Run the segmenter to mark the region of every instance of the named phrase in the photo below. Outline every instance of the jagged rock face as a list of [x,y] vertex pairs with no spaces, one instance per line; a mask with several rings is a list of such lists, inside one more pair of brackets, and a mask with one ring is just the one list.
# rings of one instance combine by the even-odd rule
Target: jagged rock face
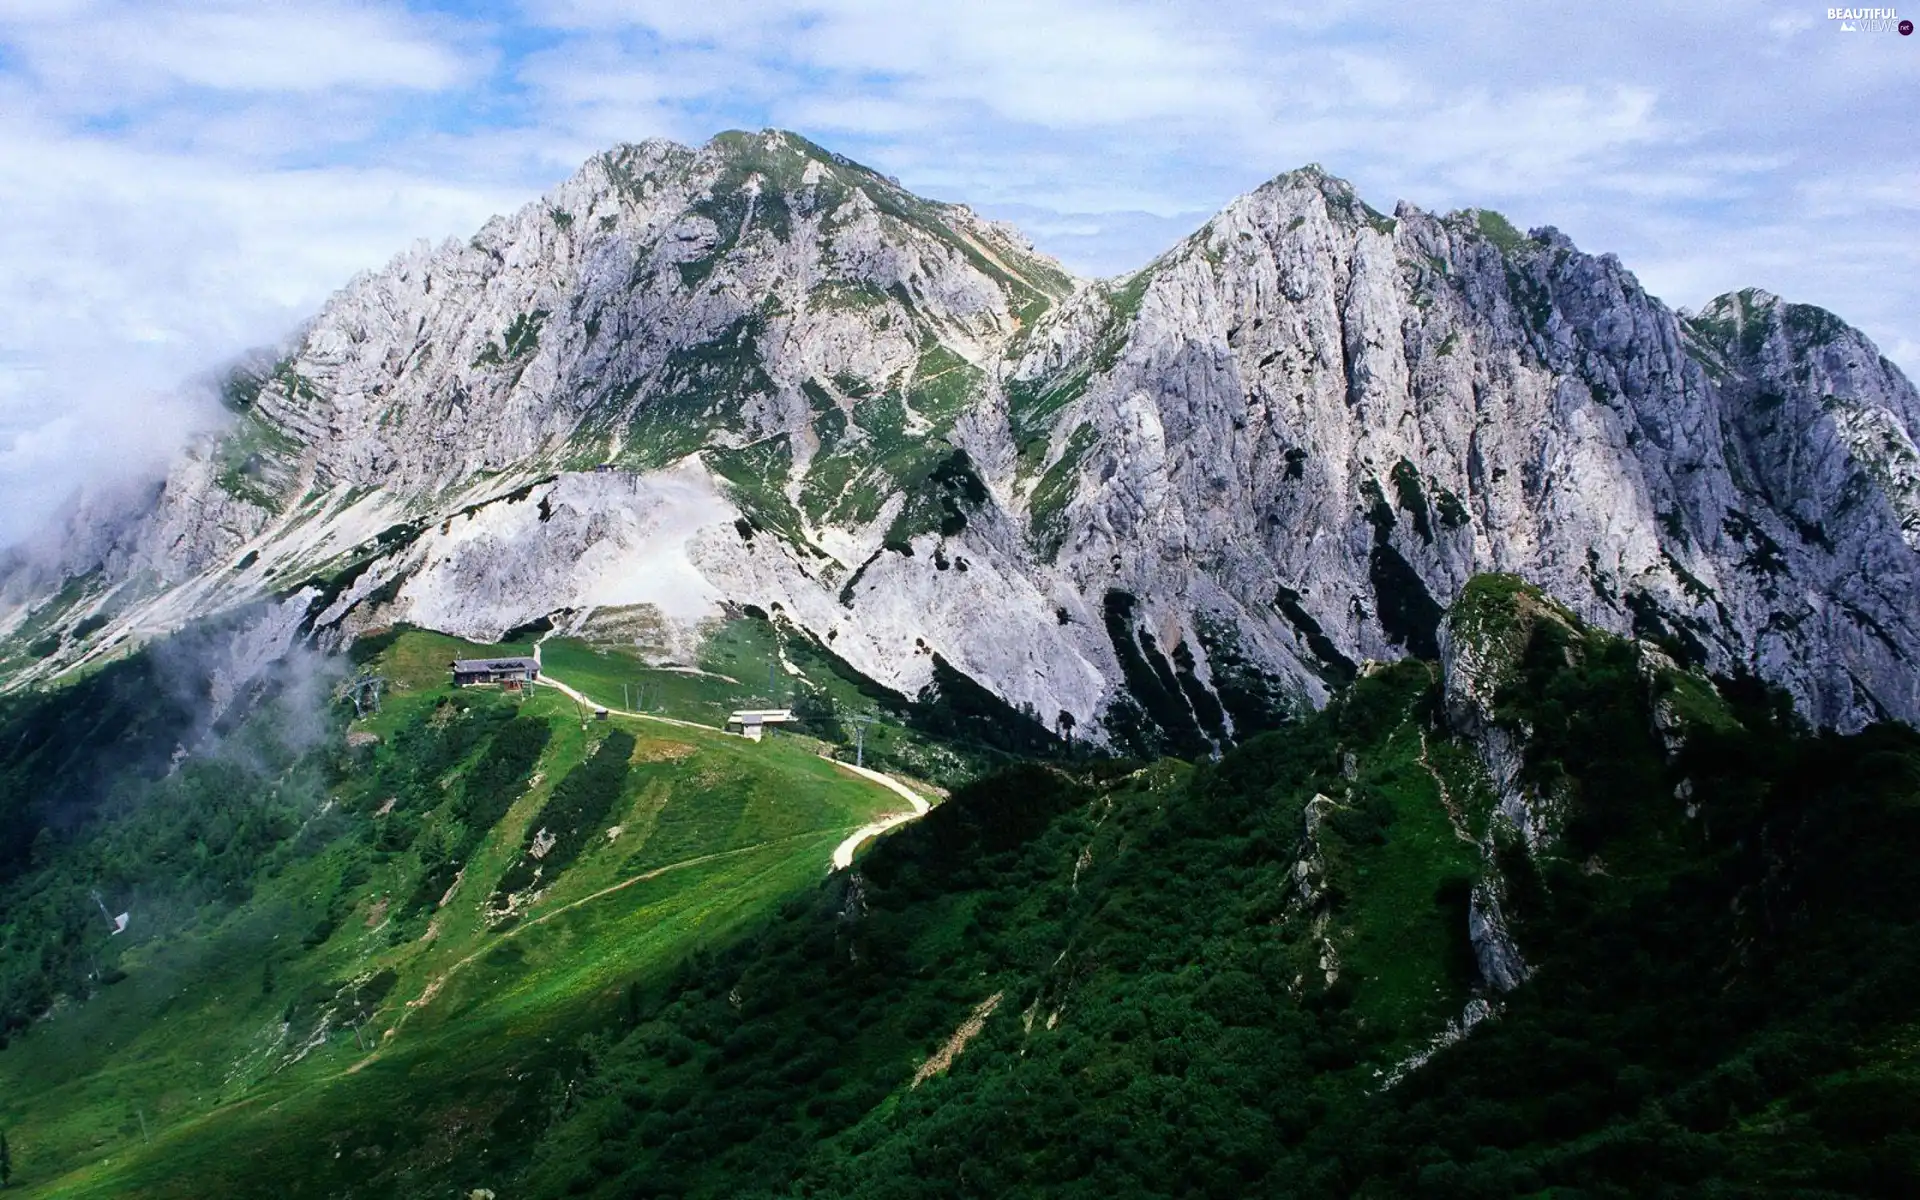
[[604,154],[545,199],[459,243],[417,248],[339,293],[279,362],[235,375],[235,428],[182,459],[156,497],[85,512],[86,535],[16,557],[0,596],[0,624],[18,640],[67,631],[57,653],[11,669],[14,682],[53,673],[203,613],[312,584],[311,622],[336,637],[399,618],[482,639],[557,610],[648,603],[689,622],[727,602],[778,610],[878,681],[907,692],[928,682],[935,653],[1012,702],[1071,716],[1079,730],[1196,752],[1350,677],[1357,659],[1436,653],[1440,610],[1477,571],[1522,573],[1601,626],[1653,633],[1719,667],[1751,663],[1827,723],[1920,715],[1920,632],[1909,597],[1920,558],[1920,401],[1862,337],[1826,314],[1745,292],[1690,318],[1664,308],[1613,258],[1583,256],[1552,230],[1521,236],[1491,213],[1378,215],[1317,168],[1285,176],[1243,198],[1139,274],[1105,284],[1076,282],[1005,227],[924,199],[789,134],[726,134],[697,151],[657,141]]
[[1849,727],[1879,715],[1920,716],[1916,584],[1915,391],[1863,338],[1827,314],[1752,292],[1722,299],[1691,320],[1652,299],[1614,258],[1582,255],[1551,229],[1522,237],[1493,214],[1428,215],[1403,204],[1392,220],[1364,208],[1345,184],[1309,169],[1249,194],[1122,287],[1087,289],[1019,351],[1009,387],[1011,424],[1046,446],[1015,450],[1011,475],[1057,547],[1055,562],[1083,589],[1126,587],[1164,645],[1195,627],[1194,614],[1222,607],[1249,640],[1333,679],[1355,658],[1433,652],[1439,613],[1476,572],[1520,573],[1602,627],[1660,635],[1718,669],[1747,664],[1787,687],[1816,719]]

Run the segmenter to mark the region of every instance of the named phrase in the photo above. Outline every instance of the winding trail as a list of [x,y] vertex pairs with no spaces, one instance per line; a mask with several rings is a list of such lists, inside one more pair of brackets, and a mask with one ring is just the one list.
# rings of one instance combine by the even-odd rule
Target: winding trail
[[[403,1004],[394,1023],[379,1036],[372,1051],[339,1071],[319,1078],[318,1083],[355,1075],[384,1056],[394,1047],[411,1016],[431,1005],[450,979],[500,945],[569,912],[665,874],[757,852],[782,844],[817,837],[818,832],[808,832],[707,854],[656,867],[621,880],[500,932],[498,936],[429,977],[419,996]],[[913,808],[860,828],[834,848],[830,870],[847,869],[859,845],[894,827],[924,815],[932,805],[923,797],[890,775],[823,756],[828,762],[902,796]],[[189,1136],[212,1119],[260,1104],[267,1097],[257,1091],[197,1113],[157,1134],[164,1139]],[[700,723],[607,707],[610,714],[713,733],[726,732]],[[562,681],[545,673],[544,666],[536,684],[550,686],[586,707],[597,709],[603,706]],[[90,1164],[61,1177],[65,1180],[84,1179],[100,1167]],[[287,1097],[281,1096],[268,1107],[275,1107]],[[987,1004],[998,1003],[997,994]]]
[[[452,963],[430,980],[421,997],[407,1003],[407,1010],[416,1010],[429,1004],[450,977],[476,960],[491,952],[500,944],[564,914],[638,884],[672,872],[763,850],[784,843],[817,837],[818,833],[808,832],[711,853],[660,866],[632,876],[502,931],[497,938]],[[407,1014],[402,1013],[401,1024]]]
[[930,810],[931,806],[927,800],[894,778],[883,773],[828,758],[838,767],[888,788],[906,799],[913,806],[911,811],[894,814],[857,830],[834,849],[830,871],[844,870],[850,867],[855,853],[860,845],[890,829],[924,815]]
[[761,851],[785,843],[818,837],[818,832],[808,832],[706,854],[656,867],[624,879],[506,930],[429,978],[419,996],[405,1003],[394,1022],[376,1041],[374,1050],[335,1074],[333,1078],[354,1075],[381,1058],[394,1042],[413,1014],[432,1004],[450,978],[506,942],[555,918],[638,884],[672,872]]
[[1437,788],[1442,805],[1446,812],[1455,834],[1458,839],[1469,844],[1478,845],[1468,830],[1463,810],[1452,795],[1446,781],[1429,757],[1427,736],[1424,728],[1419,735],[1421,745],[1416,759],[1427,771]]

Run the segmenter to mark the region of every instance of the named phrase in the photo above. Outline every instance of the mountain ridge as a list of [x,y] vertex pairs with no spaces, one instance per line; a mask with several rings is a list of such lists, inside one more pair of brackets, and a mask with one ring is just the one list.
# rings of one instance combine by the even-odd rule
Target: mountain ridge
[[697,151],[656,140],[599,154],[559,188],[462,242],[411,250],[339,292],[271,368],[237,372],[227,391],[235,427],[184,455],[156,496],[79,511],[59,555],[12,554],[0,590],[9,687],[59,675],[200,615],[273,594],[284,626],[336,644],[401,620],[483,639],[538,619],[583,620],[596,606],[646,604],[688,626],[727,603],[778,612],[874,681],[908,695],[932,684],[934,658],[1051,724],[1140,749],[1203,753],[1324,697],[1361,659],[1435,654],[1440,611],[1477,572],[1516,571],[1600,627],[1661,638],[1682,658],[1768,677],[1826,725],[1920,716],[1920,631],[1905,600],[1920,573],[1920,401],[1897,369],[1838,318],[1749,289],[1687,313],[1661,305],[1612,255],[1586,256],[1550,227],[1523,234],[1486,209],[1432,216],[1403,201],[1388,217],[1318,166],[1286,173],[1235,201],[1137,273],[1078,281],[1007,227],[917,196],[794,134],[722,134]]

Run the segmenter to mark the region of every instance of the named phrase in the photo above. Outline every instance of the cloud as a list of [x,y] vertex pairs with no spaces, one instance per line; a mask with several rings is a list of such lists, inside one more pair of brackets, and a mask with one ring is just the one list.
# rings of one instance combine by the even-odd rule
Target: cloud
[[1111,127],[1130,123],[1229,119],[1262,106],[1261,90],[1227,29],[1213,22],[1194,22],[1167,5],[986,0],[963,6],[928,6],[913,10],[870,0],[849,0],[826,9],[795,37],[794,50],[812,68],[871,80],[884,88],[890,80],[903,98],[964,108],[1004,121],[1063,129]]
[[204,2],[180,6],[144,0],[9,8],[0,23],[19,69],[42,84],[48,101],[82,111],[107,111],[178,86],[232,92],[309,94],[339,88],[433,91],[451,86],[470,74],[464,57],[415,21],[393,12],[338,3]]
[[125,453],[171,444],[179,424],[153,418],[155,399],[214,360],[285,334],[356,271],[377,266],[415,237],[461,236],[561,179],[598,149],[655,135],[697,142],[726,127],[789,126],[928,193],[1011,219],[1081,272],[1110,275],[1143,264],[1238,193],[1310,160],[1351,179],[1373,206],[1498,207],[1521,226],[1555,224],[1588,250],[1617,252],[1658,295],[1687,306],[1748,284],[1828,307],[1862,327],[1911,372],[1920,364],[1920,250],[1913,247],[1920,159],[1910,137],[1914,39],[1841,34],[1798,0],[1701,0],[1678,9],[1646,0],[1522,9],[1489,0],[1424,11],[1370,0],[981,0],[901,5],[893,1],[494,0],[487,4],[267,0],[7,0],[0,16],[0,347],[0,542],[15,537],[86,470],[73,464],[98,429],[163,428]]
[[1037,244],[1089,276],[1112,276],[1132,271],[1143,265],[1141,246],[1154,247],[1149,256],[1169,248],[1200,227],[1213,215],[1210,211],[1196,210],[1166,214],[1138,211],[1064,212],[1017,204],[977,206],[985,215],[1015,224]]
[[0,361],[0,533],[0,544],[23,535],[79,482],[150,467],[211,418],[207,405],[179,395],[182,383],[251,346],[274,343],[299,324],[356,271],[377,267],[416,238],[474,229],[492,213],[517,206],[520,191],[372,167],[318,167],[262,173],[193,155],[140,151],[108,141],[74,139],[0,122],[0,242],[0,344],[12,351]]

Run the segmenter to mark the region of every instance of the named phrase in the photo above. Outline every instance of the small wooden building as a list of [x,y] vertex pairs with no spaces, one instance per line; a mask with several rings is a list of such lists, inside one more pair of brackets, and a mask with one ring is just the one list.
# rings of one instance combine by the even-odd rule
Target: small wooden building
[[450,664],[454,686],[467,686],[477,684],[520,684],[537,680],[540,665],[537,659],[530,657],[513,657],[500,659],[456,660]]

